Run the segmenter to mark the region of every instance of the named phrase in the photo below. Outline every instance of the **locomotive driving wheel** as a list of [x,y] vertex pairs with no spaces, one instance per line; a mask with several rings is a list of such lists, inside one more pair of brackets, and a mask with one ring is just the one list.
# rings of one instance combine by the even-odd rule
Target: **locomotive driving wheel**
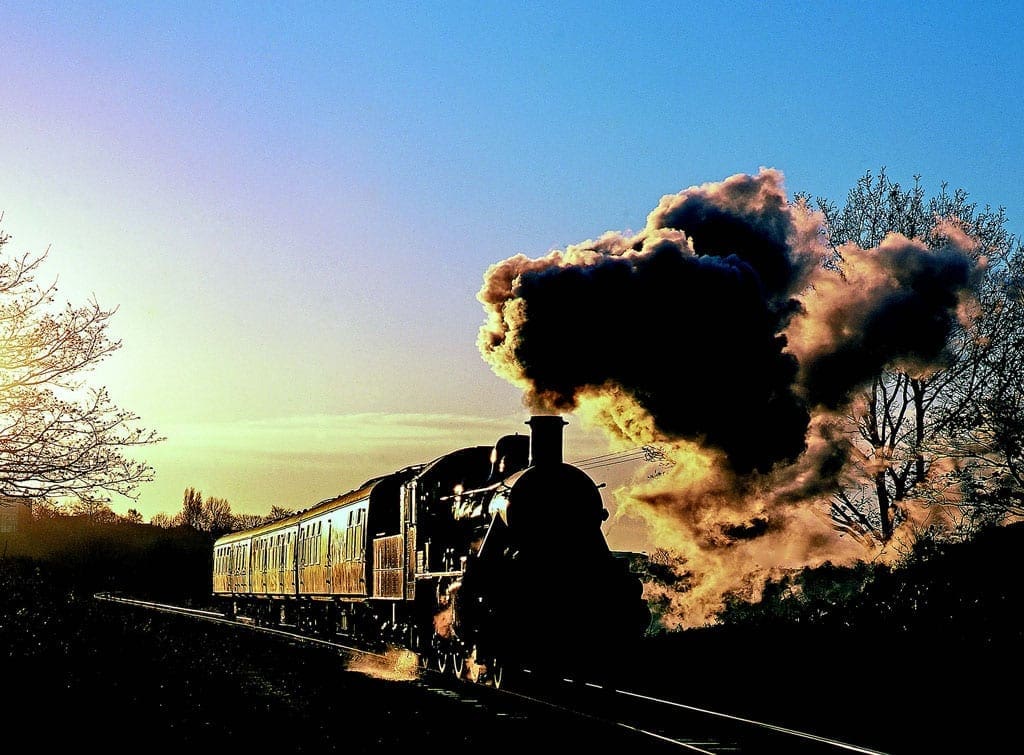
[[478,649],[475,645],[469,656],[465,659],[466,677],[473,682],[500,688],[504,680],[504,665],[494,657],[479,656]]
[[505,673],[505,668],[503,662],[493,658],[487,666],[487,673],[486,678],[496,689],[500,689],[504,681]]
[[417,660],[417,664],[420,669],[428,669],[431,658],[431,652],[429,643],[424,642],[422,635],[414,624],[410,630],[408,646],[416,655]]
[[483,683],[486,679],[486,673],[487,667],[478,661],[478,651],[476,646],[473,646],[471,653],[467,657],[465,662],[466,668],[466,678],[475,683]]

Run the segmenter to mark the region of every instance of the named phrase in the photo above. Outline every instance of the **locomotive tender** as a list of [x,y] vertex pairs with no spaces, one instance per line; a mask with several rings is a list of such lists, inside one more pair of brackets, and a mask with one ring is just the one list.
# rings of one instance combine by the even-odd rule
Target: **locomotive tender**
[[214,544],[213,594],[233,616],[244,615],[259,623],[296,625],[305,630],[343,633],[367,641],[404,647],[416,652],[423,664],[500,685],[505,670],[514,666],[571,668],[599,663],[594,656],[615,652],[643,635],[651,619],[639,579],[609,549],[600,525],[608,517],[597,486],[585,472],[562,461],[562,429],[566,423],[560,416],[533,416],[528,422],[532,435],[505,435],[492,446],[469,447],[370,480],[357,489],[271,523],[220,537]]

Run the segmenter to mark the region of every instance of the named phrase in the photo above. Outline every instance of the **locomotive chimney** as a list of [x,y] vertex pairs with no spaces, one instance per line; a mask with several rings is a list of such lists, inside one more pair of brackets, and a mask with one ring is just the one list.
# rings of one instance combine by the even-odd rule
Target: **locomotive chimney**
[[534,415],[527,423],[531,428],[531,465],[562,463],[562,443],[563,427],[568,423],[559,416],[555,415]]

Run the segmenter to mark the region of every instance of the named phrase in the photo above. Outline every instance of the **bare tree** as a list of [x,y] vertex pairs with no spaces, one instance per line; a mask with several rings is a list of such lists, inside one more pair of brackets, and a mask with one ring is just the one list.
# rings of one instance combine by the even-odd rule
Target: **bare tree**
[[83,502],[108,500],[112,493],[135,499],[138,484],[152,479],[153,471],[147,464],[125,456],[127,449],[160,441],[155,432],[137,428],[138,417],[113,405],[105,388],[88,388],[80,377],[120,348],[122,342],[109,338],[107,328],[115,310],[105,309],[92,299],[85,306],[56,305],[57,284],[40,285],[35,278],[47,254],[14,256],[5,252],[11,237],[0,230],[0,496],[23,498],[71,498]]
[[204,502],[201,492],[190,486],[184,491],[182,509],[175,518],[178,525],[188,527],[197,531],[206,529],[205,522]]
[[190,486],[184,491],[182,509],[172,520],[172,524],[178,526],[185,526],[198,531],[205,532],[218,536],[237,528],[237,517],[232,513],[230,504],[226,498],[210,497],[204,498],[201,492]]
[[253,528],[265,523],[265,516],[251,513],[240,513],[234,516],[234,529],[239,530]]
[[121,518],[124,522],[132,524],[143,524],[143,516],[136,508],[129,508]]
[[290,516],[295,513],[293,509],[291,509],[277,505],[273,505],[264,519],[265,522],[271,522]]
[[150,520],[150,524],[156,527],[167,529],[175,526],[174,518],[168,514],[162,512],[152,515]]
[[1016,239],[1008,256],[997,260],[982,292],[982,307],[975,331],[963,347],[972,369],[960,371],[948,387],[955,399],[946,403],[940,422],[941,430],[931,441],[931,451],[954,460],[938,481],[957,489],[972,520],[980,524],[1003,521],[1007,516],[1024,517],[1024,249]]
[[33,520],[37,521],[50,520],[68,515],[66,509],[57,502],[50,499],[39,499],[31,502],[31,511]]
[[231,506],[226,498],[209,497],[204,500],[203,510],[204,514],[204,529],[217,537],[232,530],[235,525],[235,518],[231,511]]
[[72,502],[67,508],[68,512],[73,516],[82,517],[95,524],[111,524],[116,522],[120,519],[105,501],[93,499],[80,499]]
[[[1008,329],[995,327],[993,317],[1000,310],[1005,291],[992,283],[994,271],[982,285],[981,315],[970,327],[957,326],[950,335],[942,368],[914,373],[892,366],[878,372],[846,418],[855,459],[855,480],[833,497],[833,517],[846,526],[857,528],[884,543],[891,538],[902,511],[900,504],[911,497],[939,498],[941,482],[950,466],[943,467],[942,474],[932,473],[937,458],[952,460],[969,446],[956,424],[964,417],[977,415],[979,401],[995,372],[984,368],[997,349],[1007,347]],[[852,241],[863,248],[876,247],[892,231],[933,244],[942,242],[933,232],[941,220],[953,220],[980,242],[976,253],[987,258],[990,272],[1004,268],[1017,242],[1006,229],[1005,211],[977,207],[962,188],[950,193],[944,183],[939,194],[928,199],[918,176],[907,190],[889,179],[883,167],[876,177],[867,172],[850,192],[842,209],[822,197],[815,202],[826,218],[825,231],[835,253],[828,264],[841,272],[844,262],[839,246]],[[1005,407],[996,412],[1005,415]]]

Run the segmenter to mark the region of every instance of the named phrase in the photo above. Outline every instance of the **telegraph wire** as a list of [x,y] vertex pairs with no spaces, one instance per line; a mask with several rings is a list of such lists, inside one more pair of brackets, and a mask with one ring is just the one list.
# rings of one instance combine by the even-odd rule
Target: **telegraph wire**
[[671,461],[663,451],[652,446],[646,445],[631,449],[603,454],[574,461],[574,465],[582,469],[595,469],[624,463],[644,461],[650,463],[659,463],[663,465],[671,465]]

